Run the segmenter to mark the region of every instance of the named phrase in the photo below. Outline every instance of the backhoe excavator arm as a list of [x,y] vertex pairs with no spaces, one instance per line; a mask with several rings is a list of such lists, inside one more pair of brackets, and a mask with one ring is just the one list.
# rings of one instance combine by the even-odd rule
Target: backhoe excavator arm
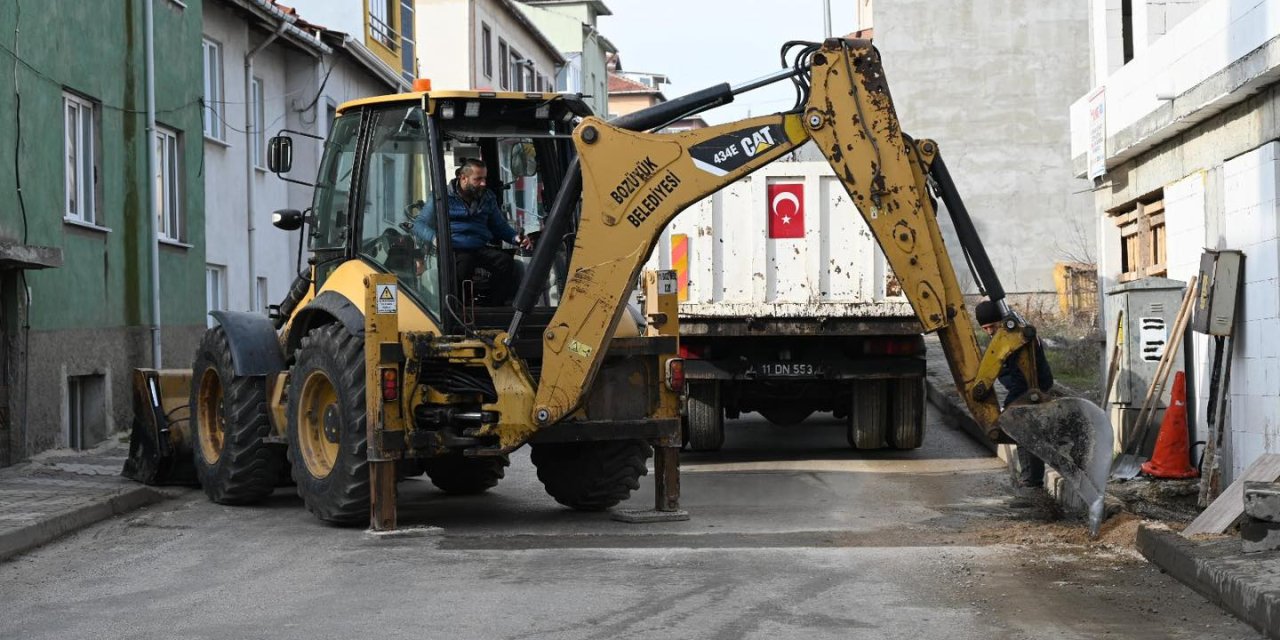
[[[938,332],[955,381],[971,412],[993,440],[1014,440],[1031,449],[1078,488],[1100,520],[1106,461],[1099,479],[1095,451],[1110,446],[1110,426],[1099,408],[1082,401],[1062,403],[1037,393],[1028,394],[1027,403],[1044,403],[1047,409],[1001,413],[993,387],[1004,361],[1014,357],[1027,379],[1036,380],[1031,344],[1036,333],[1005,305],[1003,291],[933,140],[915,140],[901,131],[878,53],[869,41],[834,39],[806,48],[795,68],[772,79],[795,77],[804,98],[798,111],[675,134],[657,134],[634,130],[654,128],[692,112],[731,99],[733,91],[722,85],[689,97],[688,104],[669,104],[610,123],[596,118],[586,118],[574,132],[581,170],[580,178],[582,207],[568,281],[557,312],[545,333],[541,375],[532,407],[534,429],[560,420],[579,407],[599,367],[625,305],[625,299],[663,229],[678,212],[812,139],[827,159],[878,242],[926,332]],[[943,198],[966,256],[986,294],[1000,305],[1005,315],[985,355],[980,349],[938,222],[933,191]],[[554,207],[549,226],[563,221],[567,200]],[[535,255],[532,275],[526,282],[537,281],[538,260]],[[561,192],[561,201],[577,194]]]

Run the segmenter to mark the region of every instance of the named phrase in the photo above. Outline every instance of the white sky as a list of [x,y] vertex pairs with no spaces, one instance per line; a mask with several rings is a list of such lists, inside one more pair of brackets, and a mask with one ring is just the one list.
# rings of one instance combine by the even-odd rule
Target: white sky
[[[725,81],[734,86],[782,68],[778,51],[787,40],[823,40],[823,0],[604,0],[614,15],[599,18],[598,29],[619,49],[623,70],[666,74],[673,83],[664,86],[663,91],[668,100]],[[708,123],[715,124],[785,110],[795,102],[793,84],[782,82],[738,96],[735,102],[702,114]],[[833,36],[856,30],[856,0],[830,0]]]

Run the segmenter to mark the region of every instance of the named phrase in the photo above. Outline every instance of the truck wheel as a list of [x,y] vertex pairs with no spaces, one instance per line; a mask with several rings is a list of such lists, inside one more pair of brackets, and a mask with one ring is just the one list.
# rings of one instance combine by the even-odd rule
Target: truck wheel
[[531,458],[546,492],[561,504],[580,511],[600,511],[610,508],[628,497],[631,492],[639,488],[639,478],[647,473],[646,461],[652,453],[651,447],[644,440],[619,440],[564,443],[532,444]]
[[848,443],[855,449],[878,449],[886,446],[886,435],[888,419],[888,408],[885,380],[855,380],[853,384],[852,402],[847,433]]
[[685,429],[685,442],[692,451],[715,451],[720,449],[724,442],[724,415],[720,394],[720,385],[715,382],[689,383],[684,423]]
[[890,446],[897,449],[915,449],[921,447],[923,443],[925,415],[925,392],[923,379],[906,378],[891,382],[891,423],[888,436]]
[[222,327],[214,327],[206,332],[198,348],[194,364],[190,399],[192,428],[195,443],[193,455],[196,476],[208,497],[215,503],[233,505],[257,502],[274,492],[284,461],[277,448],[265,443],[264,439],[272,434],[267,409],[266,379],[260,376],[235,376],[229,343]]
[[289,457],[298,492],[308,510],[323,521],[342,524],[356,524],[368,521],[370,509],[370,482],[366,448],[365,377],[364,347],[362,338],[351,335],[340,324],[330,324],[313,329],[301,341],[290,381],[287,417],[289,436]]
[[798,424],[804,421],[807,417],[813,413],[812,409],[798,407],[776,408],[768,409],[761,409],[760,412],[762,416],[772,424],[780,426],[790,426]]
[[507,456],[466,457],[458,456],[426,459],[421,461],[427,475],[435,486],[445,493],[453,495],[472,495],[482,493],[495,486],[505,475],[505,468],[510,465]]

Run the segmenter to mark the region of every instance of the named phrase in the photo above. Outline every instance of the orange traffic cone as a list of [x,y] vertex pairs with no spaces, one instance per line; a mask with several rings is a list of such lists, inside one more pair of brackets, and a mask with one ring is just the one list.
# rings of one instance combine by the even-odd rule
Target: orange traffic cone
[[1141,465],[1142,472],[1154,478],[1181,479],[1196,477],[1199,472],[1189,464],[1189,448],[1186,412],[1185,378],[1183,372],[1176,372],[1171,395],[1171,402],[1164,415],[1156,442],[1152,459]]

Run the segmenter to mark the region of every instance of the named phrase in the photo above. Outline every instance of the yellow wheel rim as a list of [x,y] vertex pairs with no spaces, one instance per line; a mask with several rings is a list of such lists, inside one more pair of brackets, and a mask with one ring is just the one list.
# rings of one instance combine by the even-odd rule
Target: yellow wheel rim
[[313,477],[326,478],[332,470],[338,457],[341,426],[337,392],[330,379],[322,371],[313,371],[305,380],[299,401],[298,424],[298,444],[304,463]]
[[211,367],[204,370],[201,378],[197,400],[198,437],[200,449],[204,460],[211,465],[217,463],[224,445],[225,421],[223,406],[223,391],[220,379],[216,370]]

